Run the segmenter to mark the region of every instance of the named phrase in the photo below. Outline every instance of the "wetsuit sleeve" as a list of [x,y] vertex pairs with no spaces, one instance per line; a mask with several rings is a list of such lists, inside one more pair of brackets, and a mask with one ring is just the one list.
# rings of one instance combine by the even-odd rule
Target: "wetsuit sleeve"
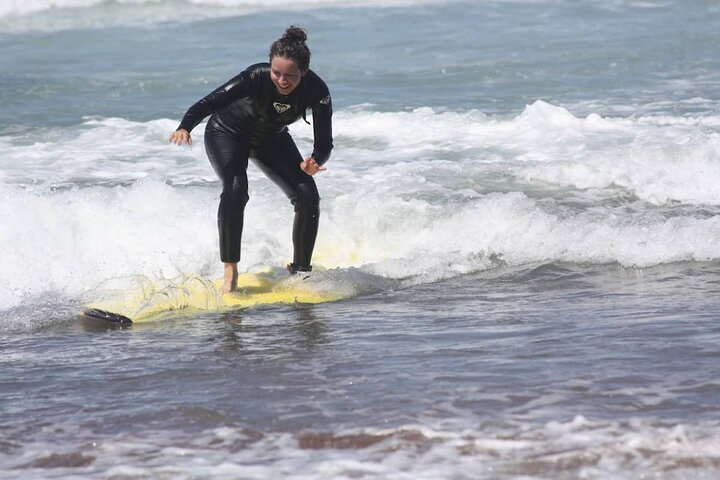
[[250,80],[250,76],[247,69],[213,91],[189,108],[183,118],[177,129],[186,129],[189,133],[194,128],[205,118],[216,111],[225,107],[234,101],[249,94]]
[[330,156],[331,151],[333,147],[332,128],[332,103],[330,94],[325,86],[323,93],[325,94],[312,107],[314,139],[314,148],[312,156],[320,166],[326,163]]

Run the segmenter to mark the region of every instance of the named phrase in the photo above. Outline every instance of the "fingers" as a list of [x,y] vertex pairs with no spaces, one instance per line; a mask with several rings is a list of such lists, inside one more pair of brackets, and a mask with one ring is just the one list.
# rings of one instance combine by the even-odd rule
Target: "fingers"
[[172,143],[179,145],[185,143],[192,146],[192,139],[188,131],[183,129],[179,129],[171,134],[169,141]]
[[303,171],[309,175],[313,176],[319,172],[325,171],[327,169],[318,165],[316,161],[312,158],[308,158],[301,162],[300,166]]

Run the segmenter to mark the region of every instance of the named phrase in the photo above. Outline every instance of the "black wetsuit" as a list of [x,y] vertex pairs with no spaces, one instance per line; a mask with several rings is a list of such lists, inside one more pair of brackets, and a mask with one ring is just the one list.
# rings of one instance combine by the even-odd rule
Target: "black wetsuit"
[[283,190],[295,208],[293,235],[294,252],[293,265],[299,270],[309,270],[319,222],[319,194],[313,178],[299,168],[303,158],[289,134],[286,126],[304,117],[307,109],[312,109],[314,137],[313,157],[320,166],[328,160],[333,146],[331,121],[332,113],[331,99],[326,83],[309,69],[297,87],[288,95],[280,94],[270,78],[270,66],[267,62],[251,66],[206,96],[188,110],[178,128],[189,132],[207,116],[212,115],[205,129],[205,146],[210,162],[224,184],[218,211],[218,223],[221,261],[234,263],[240,261],[241,241],[245,205],[249,199],[247,174],[248,158],[253,158],[265,174]]

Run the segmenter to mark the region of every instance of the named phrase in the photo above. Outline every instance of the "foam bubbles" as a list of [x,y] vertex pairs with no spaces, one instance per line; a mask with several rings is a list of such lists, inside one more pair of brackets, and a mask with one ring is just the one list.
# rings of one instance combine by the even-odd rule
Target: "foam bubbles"
[[74,459],[81,452],[92,457],[92,470],[85,472],[89,479],[119,476],[171,476],[179,478],[202,476],[259,479],[276,477],[306,479],[376,477],[406,479],[465,478],[598,478],[634,479],[640,477],[683,478],[712,478],[720,451],[716,423],[663,424],[653,420],[603,421],[576,416],[543,424],[527,422],[520,426],[509,422],[482,428],[440,428],[411,424],[386,429],[369,428],[334,431],[263,432],[237,428],[221,427],[187,433],[147,429],[140,435],[93,436],[93,441],[82,444],[77,437],[63,444],[25,443],[20,459],[24,465],[13,471],[30,476],[55,452],[53,459]]
[[290,3],[282,0],[118,0],[6,0],[0,3],[0,30],[13,31],[52,31],[77,28],[89,28],[93,29],[117,25],[137,25],[167,22],[180,22],[195,21],[199,19],[249,14],[266,11],[291,9],[296,10],[315,9],[321,7],[367,7],[375,5],[383,7],[436,3],[438,0],[301,0]]
[[[713,187],[720,182],[720,135],[716,118],[661,117],[605,118],[593,113],[580,119],[566,109],[539,100],[512,117],[489,117],[478,111],[442,112],[427,108],[396,112],[377,112],[371,104],[336,112],[336,148],[326,171],[317,177],[321,195],[321,225],[314,261],[327,268],[360,269],[363,274],[413,282],[431,281],[494,267],[541,262],[614,263],[641,267],[677,261],[712,261],[718,259],[720,193]],[[26,130],[0,138],[3,172],[0,211],[7,226],[0,233],[5,258],[0,300],[5,309],[56,290],[73,298],[107,278],[129,275],[172,276],[182,273],[219,274],[215,215],[220,187],[203,151],[201,126],[193,132],[196,142],[192,148],[169,145],[166,138],[177,122],[165,119],[137,123],[119,118],[88,118],[80,125],[55,131]],[[292,206],[279,189],[252,164],[249,169],[251,202],[247,206],[242,271],[286,264],[291,256]],[[312,150],[312,127],[299,123],[291,127],[302,153]],[[40,259],[51,267],[47,270],[28,268]]]
[[108,278],[143,273],[159,276],[174,276],[180,271],[203,271],[213,257],[209,246],[215,243],[211,229],[196,228],[199,223],[212,223],[211,209],[199,208],[211,200],[198,190],[180,192],[165,184],[149,182],[128,187],[73,189],[56,193],[0,185],[4,208],[2,214],[6,226],[0,235],[0,242],[3,246],[3,278],[0,294],[5,308],[55,292],[74,298]]
[[[390,156],[393,166],[399,161],[416,161],[415,167],[421,170],[430,162],[446,160],[452,162],[461,161],[460,170],[472,176],[473,171],[466,168],[468,164],[501,163],[493,171],[511,173],[518,179],[530,184],[546,183],[557,189],[621,189],[647,202],[658,205],[679,202],[691,204],[720,204],[720,193],[712,186],[720,182],[720,134],[716,117],[696,118],[643,117],[639,118],[603,118],[596,114],[589,114],[585,119],[576,117],[564,108],[537,101],[516,117],[508,119],[487,118],[479,112],[437,112],[426,108],[408,112],[385,113],[365,112],[342,114],[339,135],[348,135],[353,146],[362,138],[373,139],[369,147],[375,152],[386,152],[373,156],[376,162],[387,162]],[[486,169],[478,172],[484,174],[490,173]]]
[[[0,163],[5,173],[4,182],[24,185],[41,183],[56,187],[66,185],[101,184],[112,185],[132,183],[146,178],[161,177],[165,172],[172,171],[166,177],[176,184],[195,183],[206,183],[215,180],[215,175],[205,158],[203,147],[186,149],[174,148],[168,143],[169,134],[176,128],[177,122],[168,119],[146,122],[134,122],[119,118],[88,118],[80,125],[63,129],[34,131],[19,137],[0,137],[0,148],[4,153]],[[193,137],[202,141],[203,127],[193,131]]]

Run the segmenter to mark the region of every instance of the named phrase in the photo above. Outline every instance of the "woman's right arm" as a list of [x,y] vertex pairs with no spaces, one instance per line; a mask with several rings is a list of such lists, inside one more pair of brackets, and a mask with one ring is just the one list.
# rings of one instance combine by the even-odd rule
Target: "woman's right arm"
[[183,143],[192,144],[190,132],[205,118],[214,112],[228,105],[239,98],[247,95],[249,85],[247,71],[244,71],[233,78],[213,91],[188,109],[175,132],[170,137],[170,141],[179,145]]

